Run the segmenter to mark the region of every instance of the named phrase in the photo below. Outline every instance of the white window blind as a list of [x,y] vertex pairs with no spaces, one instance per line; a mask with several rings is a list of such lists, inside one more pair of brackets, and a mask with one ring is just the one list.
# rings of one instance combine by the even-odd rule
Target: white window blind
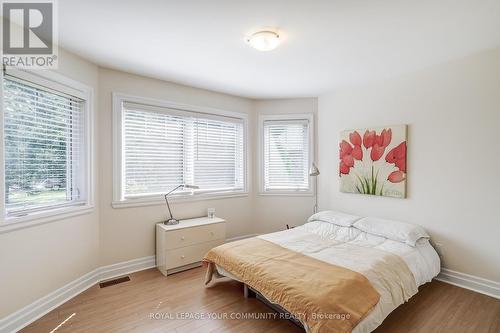
[[231,190],[243,190],[244,159],[243,156],[243,123],[210,119],[197,118],[193,120],[193,170],[192,174],[193,178],[193,183],[198,186],[203,190],[211,190],[215,189],[220,191]]
[[4,135],[5,191],[5,208],[8,215],[18,216],[27,214],[31,211],[43,210],[51,208],[82,203],[85,198],[84,174],[83,133],[84,119],[81,99],[6,75],[3,80],[4,126],[3,131]]
[[199,186],[195,193],[244,191],[244,140],[242,119],[227,117],[206,115],[192,112],[145,106],[133,103],[123,103],[122,128],[123,179],[122,190],[124,199],[165,193],[180,184],[189,184]]
[[263,145],[264,191],[303,191],[309,189],[309,178],[308,173],[309,163],[309,124],[308,120],[267,120],[263,122]]

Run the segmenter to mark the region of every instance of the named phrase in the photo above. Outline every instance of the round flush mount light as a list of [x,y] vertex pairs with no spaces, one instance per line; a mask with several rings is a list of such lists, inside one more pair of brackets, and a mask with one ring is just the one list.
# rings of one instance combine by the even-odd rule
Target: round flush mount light
[[246,38],[246,42],[251,46],[256,49],[260,51],[270,51],[274,49],[279,45],[280,41],[280,36],[275,32],[267,30],[259,31],[251,35],[250,37]]

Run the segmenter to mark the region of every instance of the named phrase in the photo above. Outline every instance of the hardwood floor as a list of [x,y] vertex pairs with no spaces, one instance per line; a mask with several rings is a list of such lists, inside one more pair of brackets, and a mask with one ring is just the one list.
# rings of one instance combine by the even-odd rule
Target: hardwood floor
[[[286,333],[303,332],[288,320],[274,319],[253,319],[209,318],[193,319],[188,316],[196,314],[227,316],[252,313],[270,317],[275,313],[258,300],[243,298],[243,285],[226,279],[208,288],[203,285],[205,269],[198,268],[172,275],[166,278],[155,268],[130,275],[131,281],[101,289],[96,285],[36,321],[21,331],[25,333],[32,332],[152,332],[157,333],[228,332],[249,333],[253,332]],[[435,281],[422,287],[420,292],[407,303],[395,310],[375,332],[462,332],[487,333],[500,332],[500,300],[476,293],[440,282]],[[169,319],[176,314],[187,318]]]

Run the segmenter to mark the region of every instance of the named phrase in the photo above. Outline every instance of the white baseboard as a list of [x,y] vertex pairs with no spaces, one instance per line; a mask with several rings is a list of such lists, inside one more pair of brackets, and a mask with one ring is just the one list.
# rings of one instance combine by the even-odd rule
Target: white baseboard
[[256,233],[254,234],[249,234],[241,236],[233,237],[225,240],[226,243],[243,239],[254,237],[260,235]]
[[155,256],[150,256],[146,257],[140,258],[105,266],[99,267],[99,278],[97,282],[105,280],[110,279],[123,275],[151,268],[156,267]]
[[495,298],[500,299],[500,283],[490,280],[485,279],[471,275],[459,272],[444,268],[442,268],[440,273],[436,279],[437,280],[470,290],[490,296]]
[[94,270],[43,297],[15,312],[0,320],[0,332],[4,333],[11,332],[16,332],[44,315],[63,303],[89,288],[96,283],[96,270]]
[[101,281],[113,278],[119,276],[155,267],[155,256],[149,256],[119,263],[100,267],[71,282],[15,312],[0,320],[0,333],[16,332],[33,322],[62,304]]

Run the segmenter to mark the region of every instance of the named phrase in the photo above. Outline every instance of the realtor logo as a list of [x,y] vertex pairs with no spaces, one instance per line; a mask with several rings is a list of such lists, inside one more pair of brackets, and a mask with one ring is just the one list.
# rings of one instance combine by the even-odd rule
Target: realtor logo
[[4,65],[9,67],[36,68],[55,68],[57,64],[56,44],[55,13],[55,1],[30,2],[8,1],[2,1],[3,26],[2,41],[2,60]]

